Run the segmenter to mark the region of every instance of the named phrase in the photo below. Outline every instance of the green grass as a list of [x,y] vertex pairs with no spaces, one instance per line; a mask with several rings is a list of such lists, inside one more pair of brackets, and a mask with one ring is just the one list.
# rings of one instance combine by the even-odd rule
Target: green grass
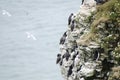
[[90,23],[91,23],[90,29],[91,28],[90,34],[94,35],[92,36],[88,36],[90,37],[86,39],[88,39],[92,38],[93,36],[94,38],[98,30],[97,29],[98,23],[99,25],[102,21],[104,23],[108,21],[115,22],[113,23],[120,27],[120,17],[119,19],[120,15],[120,0],[109,0],[109,1],[101,5],[97,5],[97,10],[95,14],[93,14],[87,18],[89,19],[85,20]]

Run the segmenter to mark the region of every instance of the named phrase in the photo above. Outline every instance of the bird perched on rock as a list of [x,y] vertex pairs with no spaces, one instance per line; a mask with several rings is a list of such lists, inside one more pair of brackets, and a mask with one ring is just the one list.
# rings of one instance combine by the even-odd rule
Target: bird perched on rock
[[109,0],[94,0],[98,3],[96,4],[102,4],[108,1]]
[[80,68],[81,70],[82,64],[77,70],[77,72],[80,71]]
[[59,45],[60,44],[64,44],[65,43],[66,37],[67,36],[66,31],[61,38],[60,41]]
[[80,62],[80,55],[78,55],[80,54],[76,55],[74,62],[75,61],[74,65],[75,63],[75,66],[78,66]]
[[68,31],[64,32],[63,36],[66,37],[67,37],[67,32]]
[[71,65],[70,67],[69,65],[68,74],[67,72],[67,77],[69,77],[72,73],[73,65]]
[[70,56],[69,51],[67,49],[66,52],[63,56],[64,57],[61,57],[66,59],[67,62]]
[[84,0],[82,0],[82,5],[84,2]]
[[74,56],[76,55],[75,51],[72,51],[71,54],[71,60],[74,60]]
[[71,31],[73,31],[75,26],[75,24],[74,26],[75,20],[73,20],[71,25],[70,28],[71,26]]
[[75,51],[76,47],[77,49],[78,47],[76,40],[73,41],[74,44],[72,49]]
[[61,54],[57,54],[57,58],[56,63],[57,65],[61,60]]
[[77,50],[77,53],[73,52],[72,51],[71,55],[73,61],[79,53]]
[[61,67],[63,63],[63,59],[61,59],[60,61],[60,65]]
[[71,13],[68,19],[68,24],[69,26],[72,20],[72,16],[75,14]]

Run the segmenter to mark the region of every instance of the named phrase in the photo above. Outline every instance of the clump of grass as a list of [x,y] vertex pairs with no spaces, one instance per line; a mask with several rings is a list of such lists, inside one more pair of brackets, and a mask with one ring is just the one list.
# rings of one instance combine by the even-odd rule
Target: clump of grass
[[120,78],[120,66],[116,66],[118,67],[113,67],[112,70],[111,74],[112,73],[109,77],[108,80],[119,80]]
[[[120,0],[109,0],[109,1],[105,3],[102,5],[98,5],[97,8],[96,14],[94,14],[88,17],[87,22],[88,20],[91,24],[90,28],[91,28],[90,34],[93,34],[85,37],[86,39],[83,41],[87,41],[94,37],[97,33],[97,31],[98,31],[96,27],[98,26],[98,24],[102,23],[100,22],[104,23],[108,21],[110,21],[116,23],[118,25],[120,25],[120,17],[119,19],[120,13]],[[94,21],[93,19],[94,16]]]
[[95,21],[91,24],[91,32],[93,32],[93,34],[96,30],[96,27],[99,23],[108,21],[109,19],[110,18],[102,17],[97,20],[93,20]]
[[109,0],[109,1],[102,5],[98,5],[97,8],[97,13],[96,17],[99,17],[97,18],[105,16],[103,17],[110,17],[110,14],[109,13],[118,11],[119,9],[120,11],[119,7],[120,7],[119,3],[120,5],[119,1],[120,2],[119,0]]
[[[90,28],[90,32],[84,36],[84,37],[81,42],[83,43],[87,43],[91,41],[89,40],[93,40],[97,42],[97,41],[99,37],[97,34],[99,33],[99,29],[96,27],[101,23],[105,23],[105,25],[108,21],[109,22],[115,26],[113,27],[112,27],[108,30],[105,29],[106,25],[102,27],[105,28],[103,29],[107,31],[105,32],[110,32],[107,34],[114,34],[111,32],[115,32],[114,29],[114,27],[119,26],[120,28],[120,17],[119,19],[120,15],[120,0],[109,0],[109,1],[101,5],[98,5],[97,7],[97,11],[90,14],[92,15],[88,17],[85,21],[86,23],[86,20],[88,24],[88,22],[91,23]],[[104,45],[106,48],[110,48],[108,47],[110,46],[106,44],[106,46]],[[109,42],[111,39],[108,41],[108,43],[109,45]],[[103,33],[105,33],[104,31]]]
[[87,23],[92,23],[92,22],[94,19],[95,12],[91,12],[91,15],[87,17],[88,18],[84,21]]
[[116,47],[112,54],[115,59],[119,65],[120,63],[120,45]]
[[78,43],[80,45],[89,45],[89,43],[92,39],[94,35],[94,37],[96,36],[92,33],[86,33],[88,34],[84,34],[84,36],[82,36]]
[[95,28],[99,23],[108,21],[109,20],[113,20],[117,18],[115,10],[118,10],[119,9],[117,5],[116,7],[115,4],[120,0],[109,0],[109,1],[102,5],[98,5],[97,8],[97,12],[95,16],[95,19],[92,23],[91,27],[93,32],[95,31]]

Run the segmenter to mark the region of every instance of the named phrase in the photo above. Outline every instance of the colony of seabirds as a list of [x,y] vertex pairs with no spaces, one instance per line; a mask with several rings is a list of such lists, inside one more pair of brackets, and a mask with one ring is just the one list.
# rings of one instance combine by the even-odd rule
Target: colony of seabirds
[[[91,42],[89,46],[87,45],[79,45],[77,41],[77,40],[81,39],[80,38],[84,33],[89,31],[89,28],[87,27],[89,24],[83,22],[85,18],[85,16],[90,16],[90,14],[91,12],[96,10],[95,6],[97,5],[95,4],[102,4],[106,2],[108,0],[86,0],[82,0],[81,11],[80,10],[78,14],[75,14],[71,13],[68,19],[68,29],[63,35],[60,40],[60,44],[59,42],[60,48],[60,52],[57,56],[56,64],[59,64],[61,69],[61,72],[65,80],[92,80],[94,79],[92,78],[97,75],[98,76],[94,80],[99,80],[99,79],[103,80],[107,80],[107,73],[104,75],[98,75],[101,71],[106,69],[107,68],[106,66],[112,66],[112,63],[109,63],[105,58],[100,64],[103,65],[105,66],[103,67],[97,67],[101,65],[99,65],[99,60],[100,52],[101,54],[104,50],[100,48],[100,47],[97,43],[93,42]],[[76,20],[78,16],[82,18],[79,19],[79,23],[81,20],[81,24],[77,23]],[[82,13],[82,9],[86,9],[86,11]],[[87,3],[87,1],[90,2],[92,3]],[[98,64],[97,62],[98,60]],[[81,14],[83,15],[80,15]]]

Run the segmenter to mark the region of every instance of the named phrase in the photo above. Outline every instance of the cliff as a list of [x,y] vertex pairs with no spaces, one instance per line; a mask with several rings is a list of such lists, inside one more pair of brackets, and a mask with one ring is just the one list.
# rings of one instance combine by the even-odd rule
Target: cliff
[[64,79],[65,80],[120,80],[120,0],[109,0],[106,2],[101,3],[97,3],[93,0],[87,0],[87,1],[83,3],[84,4],[80,6],[80,10],[75,14],[71,14],[68,20],[68,28],[61,38],[60,41],[60,54],[57,55],[57,59],[56,63],[59,64],[59,65],[61,69],[61,73]]

